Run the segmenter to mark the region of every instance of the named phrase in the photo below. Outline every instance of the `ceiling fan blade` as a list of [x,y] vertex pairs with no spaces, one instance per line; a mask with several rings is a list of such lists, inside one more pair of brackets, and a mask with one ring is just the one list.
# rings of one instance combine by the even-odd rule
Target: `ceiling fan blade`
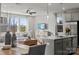
[[35,12],[31,12],[29,13],[36,14],[36,12]]
[[26,10],[26,13],[29,13],[30,11],[31,10]]
[[33,15],[31,14],[36,14],[36,12],[31,12],[28,14]]

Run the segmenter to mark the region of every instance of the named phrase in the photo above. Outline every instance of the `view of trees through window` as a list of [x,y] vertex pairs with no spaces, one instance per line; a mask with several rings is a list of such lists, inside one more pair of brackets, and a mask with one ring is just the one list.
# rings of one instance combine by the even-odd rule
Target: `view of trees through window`
[[28,21],[26,17],[23,17],[11,16],[9,20],[9,22],[10,26],[9,26],[11,31],[14,32],[27,32],[28,30]]

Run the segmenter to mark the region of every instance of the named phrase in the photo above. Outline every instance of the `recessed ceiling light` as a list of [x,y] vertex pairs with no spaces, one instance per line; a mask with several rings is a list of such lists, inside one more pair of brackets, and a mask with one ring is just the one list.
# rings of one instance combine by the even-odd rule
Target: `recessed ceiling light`
[[62,9],[65,10],[64,6]]

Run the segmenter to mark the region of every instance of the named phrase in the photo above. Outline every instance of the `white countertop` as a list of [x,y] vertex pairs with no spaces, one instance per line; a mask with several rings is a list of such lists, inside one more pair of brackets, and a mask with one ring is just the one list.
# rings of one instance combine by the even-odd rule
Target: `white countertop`
[[73,37],[71,38],[76,37],[78,36],[76,35],[64,35],[62,36],[50,36],[38,37],[40,39],[54,39],[52,40],[61,39],[68,38]]
[[20,37],[17,37],[17,39],[21,40],[26,39],[29,37],[18,36]]

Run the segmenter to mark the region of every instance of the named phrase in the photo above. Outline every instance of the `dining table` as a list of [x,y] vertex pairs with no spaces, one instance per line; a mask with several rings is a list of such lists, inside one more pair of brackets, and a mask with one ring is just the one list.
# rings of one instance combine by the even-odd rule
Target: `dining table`
[[4,49],[0,48],[0,55],[17,55],[28,54],[28,51],[30,50],[19,47],[16,47],[14,48],[7,49],[3,50]]

